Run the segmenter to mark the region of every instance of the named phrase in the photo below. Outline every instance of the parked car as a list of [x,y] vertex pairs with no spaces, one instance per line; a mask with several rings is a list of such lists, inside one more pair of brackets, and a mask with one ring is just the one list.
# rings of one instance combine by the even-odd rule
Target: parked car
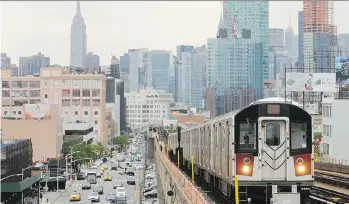
[[146,193],[144,193],[145,198],[156,198],[157,196],[157,191],[158,193],[157,189],[155,189]]
[[127,200],[126,189],[123,187],[117,187],[116,190],[116,194],[117,200]]

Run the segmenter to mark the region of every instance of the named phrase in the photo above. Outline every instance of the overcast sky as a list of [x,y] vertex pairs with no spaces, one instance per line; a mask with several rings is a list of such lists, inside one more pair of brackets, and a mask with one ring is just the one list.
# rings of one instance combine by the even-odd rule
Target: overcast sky
[[[161,2],[157,1],[139,2],[83,1],[81,5],[81,11],[87,26],[87,43],[88,51],[98,54],[101,59],[101,65],[109,64],[112,53],[118,57],[131,48],[145,48],[170,50],[174,52],[176,45],[187,44],[198,46],[206,43],[207,38],[215,37],[220,15],[221,3],[217,1],[195,2]],[[12,59],[12,63],[18,64],[19,56],[30,56],[39,52],[51,57],[51,64],[69,65],[70,28],[76,9],[76,2],[43,2],[28,2],[0,2],[1,24],[1,52],[6,52]],[[270,2],[270,12],[269,16],[270,28],[287,28],[289,23],[289,10],[291,15],[291,24],[295,32],[298,33],[298,15],[297,11],[302,10],[302,2],[280,2]],[[338,33],[349,33],[348,21],[349,17],[349,1],[335,2],[335,23],[338,27]]]

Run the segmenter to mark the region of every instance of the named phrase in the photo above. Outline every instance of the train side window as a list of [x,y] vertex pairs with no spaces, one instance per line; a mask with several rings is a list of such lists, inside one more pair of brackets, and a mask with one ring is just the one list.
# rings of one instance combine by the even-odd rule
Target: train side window
[[265,141],[267,145],[272,146],[279,146],[280,144],[280,124],[278,123],[267,123],[265,126]]
[[291,148],[292,150],[301,149],[307,148],[307,125],[306,123],[296,122],[291,122]]
[[256,150],[256,140],[257,142],[256,133],[256,128],[257,126],[255,122],[248,122],[250,123],[245,122],[241,122],[239,128],[240,132],[239,133],[239,150],[246,151]]

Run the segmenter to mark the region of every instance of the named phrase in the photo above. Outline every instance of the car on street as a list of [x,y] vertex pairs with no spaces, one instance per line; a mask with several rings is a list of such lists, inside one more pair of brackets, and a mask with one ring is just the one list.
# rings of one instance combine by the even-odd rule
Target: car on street
[[127,179],[127,184],[130,185],[136,185],[136,181],[134,177],[128,176]]
[[157,196],[157,191],[158,193],[157,189],[154,189],[154,190],[144,193],[144,197],[147,198],[156,198]]
[[99,194],[96,192],[91,192],[88,196],[88,200],[90,200],[94,202],[99,202],[100,200]]
[[144,193],[151,191],[158,188],[157,187],[155,184],[154,186],[148,187],[144,189]]
[[157,180],[151,180],[153,181],[149,181],[145,183],[145,187],[149,187],[157,184]]
[[113,188],[116,189],[119,187],[123,187],[123,183],[119,181],[118,181],[115,183],[114,184]]
[[116,199],[116,194],[109,194],[105,197],[106,199],[106,201],[108,201],[112,203],[115,203]]
[[86,176],[85,172],[79,172],[77,175],[77,180],[84,180]]
[[117,200],[127,200],[126,189],[123,187],[117,187],[116,190],[116,196]]
[[81,201],[81,194],[75,191],[71,193],[69,197],[69,200],[72,201]]
[[90,182],[86,182],[82,185],[82,189],[91,189],[91,183]]
[[101,178],[102,175],[101,172],[96,172],[96,176],[97,178]]
[[97,185],[94,190],[95,191],[99,194],[103,194],[104,193],[103,188],[103,186]]
[[110,174],[106,174],[108,175],[104,176],[104,181],[112,181],[112,175]]

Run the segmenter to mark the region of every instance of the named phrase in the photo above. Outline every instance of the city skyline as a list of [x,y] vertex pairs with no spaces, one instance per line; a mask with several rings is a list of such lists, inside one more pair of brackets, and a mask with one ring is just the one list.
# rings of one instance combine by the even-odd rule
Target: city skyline
[[[159,4],[154,2],[137,2],[141,9],[131,7],[134,2],[81,2],[81,10],[86,23],[88,38],[88,52],[92,52],[100,56],[102,65],[109,64],[112,54],[118,57],[131,48],[148,48],[152,50],[168,50],[174,53],[177,45],[184,44],[199,46],[206,44],[207,39],[215,36],[220,18],[221,2],[163,2]],[[31,56],[40,51],[51,58],[51,64],[69,65],[69,37],[71,21],[76,11],[76,2],[40,2],[40,7],[38,2],[1,2],[2,24],[1,52],[5,52],[12,59],[12,63],[18,64],[19,57]],[[302,9],[302,2],[270,2],[269,27],[286,29],[289,24],[289,12],[291,17],[291,26],[296,34],[298,30],[298,11]],[[349,28],[345,26],[345,8],[349,6],[348,2],[335,2],[335,23],[338,27],[338,33],[349,33]],[[125,12],[129,7],[133,8],[132,14]],[[95,10],[105,10],[96,15]],[[29,15],[27,7],[33,7]],[[150,15],[155,11],[160,11],[155,15]],[[139,23],[138,19],[146,19]],[[124,38],[129,35],[131,39]],[[177,15],[180,9],[181,15]],[[62,10],[67,11],[62,14]]]

